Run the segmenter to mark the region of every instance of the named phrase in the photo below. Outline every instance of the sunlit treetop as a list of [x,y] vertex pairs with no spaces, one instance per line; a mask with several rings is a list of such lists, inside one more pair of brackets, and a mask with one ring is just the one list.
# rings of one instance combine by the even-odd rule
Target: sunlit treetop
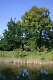
[[44,7],[45,8],[39,8],[35,6],[34,6],[29,10],[21,17],[22,21],[22,22],[24,25],[25,26],[30,26],[34,27],[39,30],[47,29],[47,28],[51,27],[51,23],[52,23],[51,19],[49,15],[50,14],[49,9],[48,9]]

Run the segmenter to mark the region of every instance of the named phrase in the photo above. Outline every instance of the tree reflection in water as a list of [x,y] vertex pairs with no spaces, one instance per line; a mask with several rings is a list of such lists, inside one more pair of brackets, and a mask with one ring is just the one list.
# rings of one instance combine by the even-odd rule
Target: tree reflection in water
[[25,69],[21,71],[19,76],[16,76],[16,79],[19,80],[23,80],[21,79],[26,80],[30,80],[30,75],[27,69]]
[[3,65],[3,69],[1,66],[0,69],[0,80],[53,80],[53,65],[52,67],[48,66],[50,67],[46,66],[48,67],[44,66],[46,67],[39,67],[41,66],[36,67],[36,65],[34,68],[30,68],[25,66],[15,67],[17,66],[7,66],[6,64],[5,68],[3,64],[2,67]]

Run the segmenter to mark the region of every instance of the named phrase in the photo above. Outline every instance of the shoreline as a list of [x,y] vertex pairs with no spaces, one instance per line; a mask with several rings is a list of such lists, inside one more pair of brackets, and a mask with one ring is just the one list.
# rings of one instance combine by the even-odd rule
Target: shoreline
[[53,61],[45,61],[33,59],[26,59],[14,58],[0,58],[0,63],[9,64],[24,64],[22,65],[27,64],[28,65],[32,64],[37,65],[35,64],[40,65],[53,65]]

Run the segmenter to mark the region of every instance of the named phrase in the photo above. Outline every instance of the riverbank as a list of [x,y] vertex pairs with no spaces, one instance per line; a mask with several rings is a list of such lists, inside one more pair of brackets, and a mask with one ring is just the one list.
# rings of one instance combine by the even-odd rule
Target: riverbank
[[24,64],[30,65],[30,64],[34,65],[38,64],[36,65],[50,65],[48,64],[53,65],[53,61],[45,61],[33,59],[26,59],[28,60],[24,59],[21,59],[17,58],[19,59],[13,58],[0,58],[0,63],[2,63],[6,64],[4,63],[9,64],[17,64],[15,65],[19,64],[23,65],[21,64],[25,65]]
[[53,51],[48,52],[48,51],[41,52],[35,51],[25,51],[17,50],[15,51],[0,51],[0,63],[4,63],[17,64],[36,64],[45,65],[49,64],[53,65]]

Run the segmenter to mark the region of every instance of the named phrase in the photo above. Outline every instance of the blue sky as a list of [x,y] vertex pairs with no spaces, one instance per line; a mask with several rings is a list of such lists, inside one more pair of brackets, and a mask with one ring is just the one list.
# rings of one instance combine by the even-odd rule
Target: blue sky
[[29,9],[33,6],[41,7],[45,7],[49,9],[51,18],[53,21],[53,6],[52,8],[53,4],[53,0],[0,0],[0,35],[2,35],[2,33],[3,33],[6,28],[7,30],[7,22],[10,20],[11,16],[14,20],[16,17],[16,21],[20,20],[22,15]]

